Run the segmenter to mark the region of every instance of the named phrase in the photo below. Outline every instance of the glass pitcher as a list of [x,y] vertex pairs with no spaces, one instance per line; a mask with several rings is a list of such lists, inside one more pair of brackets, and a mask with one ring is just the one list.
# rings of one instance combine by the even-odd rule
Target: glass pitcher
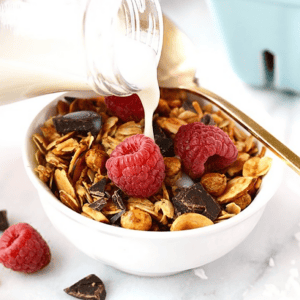
[[7,103],[35,96],[53,92],[80,90],[93,90],[102,95],[114,95],[125,96],[139,91],[141,87],[125,79],[119,68],[120,60],[116,57],[121,57],[126,60],[126,55],[119,55],[126,47],[128,40],[144,44],[150,47],[154,51],[156,66],[159,61],[162,45],[163,28],[162,13],[158,0],[0,0],[0,104]]

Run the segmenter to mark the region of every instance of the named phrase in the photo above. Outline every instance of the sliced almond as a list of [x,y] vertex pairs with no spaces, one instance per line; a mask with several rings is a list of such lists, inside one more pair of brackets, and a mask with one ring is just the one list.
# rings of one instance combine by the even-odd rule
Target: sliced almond
[[47,144],[48,146],[47,140],[46,138],[39,134],[34,134],[32,138],[33,140],[33,141],[37,147],[41,152],[41,153],[45,155],[47,153],[46,148],[47,150]]
[[76,198],[74,197],[73,197],[65,191],[64,190],[60,190],[59,193],[59,195],[61,202],[73,210],[80,213],[81,207]]
[[185,213],[176,218],[172,225],[170,229],[170,231],[177,231],[193,229],[207,226],[215,224],[210,220],[210,219],[200,214],[194,213]]
[[230,165],[227,169],[227,172],[230,177],[232,177],[238,174],[238,173],[242,171],[244,164],[250,157],[251,156],[247,153],[241,152],[238,155],[237,160]]
[[272,158],[268,157],[261,157],[263,158],[257,157],[252,157],[246,162],[245,163],[243,167],[243,176],[257,177],[265,175],[269,170],[271,168],[272,162]]
[[236,177],[228,182],[227,185],[225,192],[219,197],[217,199],[218,202],[222,204],[226,203],[231,202],[235,199],[244,194],[253,187],[256,181],[256,178],[250,177]]
[[89,204],[87,204],[87,203],[83,205],[82,210],[85,213],[91,217],[95,220],[99,222],[105,223],[109,223],[109,220],[100,212],[93,209],[88,206]]
[[64,191],[68,194],[74,198],[76,197],[75,191],[73,186],[69,179],[65,170],[63,169],[56,169],[54,175],[54,179],[57,187],[59,191],[63,190]]

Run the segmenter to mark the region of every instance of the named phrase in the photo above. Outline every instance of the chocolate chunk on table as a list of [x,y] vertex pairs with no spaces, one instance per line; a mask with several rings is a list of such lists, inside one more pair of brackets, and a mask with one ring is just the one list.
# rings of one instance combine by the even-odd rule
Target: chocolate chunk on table
[[185,213],[198,213],[203,215],[207,217],[213,221],[217,218],[221,210],[220,205],[214,200],[212,196],[208,194],[200,183],[196,183],[188,188],[184,188],[180,190],[176,196],[172,198],[172,200],[175,210],[176,215],[178,216]]
[[104,300],[106,297],[106,292],[104,284],[100,278],[93,274],[91,274],[84,278],[79,281],[73,285],[63,290],[70,295],[79,299],[88,300]]
[[0,231],[5,231],[9,226],[7,218],[7,212],[6,210],[2,210],[1,212],[0,210]]

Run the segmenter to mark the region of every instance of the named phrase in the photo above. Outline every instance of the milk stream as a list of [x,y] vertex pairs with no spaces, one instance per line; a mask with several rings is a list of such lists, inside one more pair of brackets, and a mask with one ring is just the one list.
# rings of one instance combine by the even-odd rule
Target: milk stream
[[145,116],[145,121],[144,134],[154,140],[153,128],[152,124],[153,114],[159,103],[160,94],[157,76],[157,65],[155,53],[150,47],[146,45],[133,40],[125,39],[121,40],[120,49],[123,50],[116,53],[117,64],[121,73],[125,80],[139,89],[138,95],[143,105]]

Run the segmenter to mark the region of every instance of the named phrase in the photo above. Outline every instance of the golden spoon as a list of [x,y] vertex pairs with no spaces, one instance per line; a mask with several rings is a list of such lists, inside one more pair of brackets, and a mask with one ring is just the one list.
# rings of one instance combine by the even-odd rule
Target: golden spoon
[[158,81],[160,87],[165,88],[179,89],[199,96],[215,105],[226,113],[264,145],[280,158],[286,162],[289,167],[290,167],[300,175],[300,158],[287,147],[252,119],[223,98],[199,86],[195,82],[195,75],[194,60],[196,53],[194,46],[187,36],[180,31],[168,18],[164,17],[164,34],[162,52],[158,68]]

